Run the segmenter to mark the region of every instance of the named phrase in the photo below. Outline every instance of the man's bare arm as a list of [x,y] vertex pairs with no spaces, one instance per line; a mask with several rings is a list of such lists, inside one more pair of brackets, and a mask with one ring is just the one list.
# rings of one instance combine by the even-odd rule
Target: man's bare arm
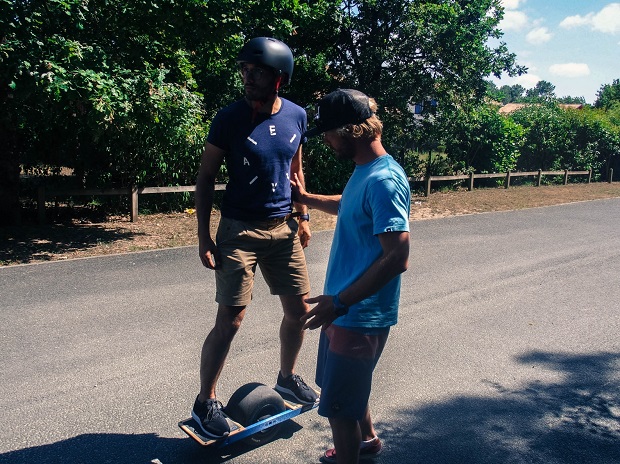
[[[347,288],[340,292],[339,297],[340,302],[346,306],[351,306],[374,294],[394,278],[407,270],[410,243],[409,232],[387,232],[378,236],[383,252],[374,263],[352,284]],[[300,319],[305,322],[304,329],[315,329],[323,326],[324,328],[331,324],[336,318],[332,295],[322,295],[304,300],[310,304],[316,304],[316,306]]]
[[306,191],[304,185],[295,174],[291,180],[291,184],[294,194],[298,201],[310,207],[330,214],[337,215],[340,201],[342,195],[324,195],[312,194]]
[[195,202],[198,226],[199,250],[201,260],[204,266],[214,269],[218,266],[219,258],[215,245],[211,237],[210,228],[210,222],[214,196],[215,180],[224,159],[225,151],[207,142],[202,157],[196,184]]
[[[299,184],[303,186],[305,185],[303,170],[302,155],[302,145],[300,145],[292,160],[290,177],[293,178],[298,179]],[[310,241],[311,235],[310,225],[308,221],[300,219],[298,233],[302,247],[307,247]],[[297,201],[293,197],[295,210],[303,214],[308,214],[308,209],[306,205]]]

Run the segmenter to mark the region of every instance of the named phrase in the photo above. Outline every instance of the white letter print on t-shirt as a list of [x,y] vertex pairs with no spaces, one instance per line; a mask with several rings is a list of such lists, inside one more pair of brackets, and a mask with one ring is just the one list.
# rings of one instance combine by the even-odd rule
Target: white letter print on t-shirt
[[[276,127],[275,125],[268,126],[270,136],[277,136]],[[250,167],[251,165],[247,157],[243,157],[243,165]],[[271,182],[272,193],[276,191],[278,183],[276,182]],[[288,140],[291,145],[296,139],[298,134],[293,134],[291,138]],[[250,142],[255,145],[259,145],[257,141],[248,136],[247,139]],[[258,179],[258,176],[254,176],[249,183],[251,185],[255,183]],[[289,173],[286,173],[286,178],[290,179]]]

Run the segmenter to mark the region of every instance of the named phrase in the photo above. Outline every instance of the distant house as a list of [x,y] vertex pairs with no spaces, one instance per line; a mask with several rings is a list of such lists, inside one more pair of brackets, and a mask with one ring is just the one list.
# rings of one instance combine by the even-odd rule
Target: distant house
[[[500,114],[509,114],[531,104],[527,103],[508,103],[500,108],[499,111]],[[572,109],[579,110],[583,109],[584,104],[559,104],[558,107],[565,109]]]
[[526,104],[520,103],[509,103],[499,108],[499,113],[502,114],[509,114],[522,108],[526,106]]

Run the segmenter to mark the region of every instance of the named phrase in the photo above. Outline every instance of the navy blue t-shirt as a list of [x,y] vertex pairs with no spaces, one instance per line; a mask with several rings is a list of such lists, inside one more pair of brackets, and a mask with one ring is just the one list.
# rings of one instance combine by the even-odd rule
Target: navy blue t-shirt
[[213,120],[207,141],[226,152],[225,161],[229,176],[229,181],[224,194],[221,212],[224,217],[242,220],[256,220],[274,218],[284,216],[292,211],[290,180],[290,170],[293,157],[299,147],[302,135],[306,131],[307,121],[306,113],[302,108],[288,100],[281,98],[281,109],[274,114],[255,113],[245,100],[238,101],[220,110]]

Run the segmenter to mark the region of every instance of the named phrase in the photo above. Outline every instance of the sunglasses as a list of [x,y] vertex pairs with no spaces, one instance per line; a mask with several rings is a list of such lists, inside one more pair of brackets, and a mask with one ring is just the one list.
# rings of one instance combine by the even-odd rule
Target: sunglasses
[[259,67],[255,67],[249,68],[248,66],[242,65],[239,70],[241,75],[243,79],[248,79],[258,81],[269,75],[269,70]]

